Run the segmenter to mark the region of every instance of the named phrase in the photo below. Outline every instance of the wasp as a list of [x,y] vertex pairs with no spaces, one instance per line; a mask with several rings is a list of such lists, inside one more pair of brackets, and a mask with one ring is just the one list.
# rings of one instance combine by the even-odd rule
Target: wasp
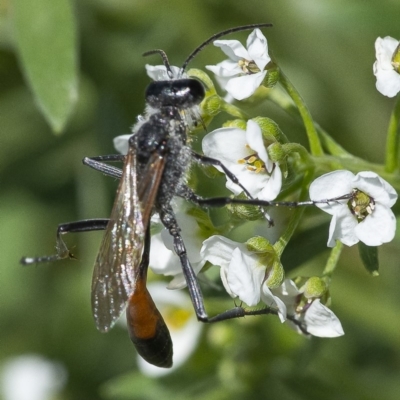
[[[212,41],[230,33],[262,27],[268,27],[272,24],[256,24],[234,28],[215,34],[195,49],[182,66],[178,77],[174,76],[166,55],[162,50],[153,50],[143,55],[160,54],[170,79],[150,83],[145,92],[146,113],[133,128],[127,155],[114,155],[85,158],[83,163],[105,174],[120,180],[110,218],[84,220],[58,225],[56,240],[57,254],[43,257],[24,257],[20,262],[25,265],[74,258],[61,237],[64,233],[106,230],[94,267],[91,291],[92,313],[98,330],[105,333],[112,327],[125,309],[130,337],[141,357],[153,365],[167,368],[172,366],[173,347],[170,334],[162,316],[153,301],[146,287],[150,247],[150,218],[156,212],[173,238],[175,252],[179,258],[197,318],[203,322],[213,322],[250,315],[275,312],[270,310],[248,311],[239,306],[209,319],[206,312],[200,287],[187,255],[185,245],[171,205],[174,195],[183,198],[199,206],[212,207],[222,207],[230,203],[251,204],[262,207],[276,204],[271,202],[252,199],[248,192],[231,172],[219,161],[194,152],[186,143],[193,119],[185,117],[196,115],[196,109],[205,97],[204,85],[197,79],[184,77],[183,74],[189,62]],[[197,196],[185,183],[184,177],[192,162],[220,167],[233,182],[239,185],[248,197],[248,201],[225,197],[206,199]],[[123,170],[107,164],[114,161],[123,161]]]

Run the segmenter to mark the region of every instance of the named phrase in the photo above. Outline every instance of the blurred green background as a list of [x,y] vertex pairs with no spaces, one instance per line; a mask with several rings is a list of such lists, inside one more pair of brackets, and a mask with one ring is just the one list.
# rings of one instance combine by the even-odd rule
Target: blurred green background
[[[54,134],[42,114],[22,67],[20,54],[36,54],[41,63],[36,73],[54,83],[54,75],[72,72],[52,69],[53,55],[45,52],[54,37],[44,29],[54,16],[48,2],[60,3],[68,12],[68,2],[59,0],[0,0],[0,296],[0,362],[25,353],[36,353],[61,362],[69,373],[67,385],[57,399],[151,399],[155,398],[232,399],[398,399],[400,391],[400,298],[399,237],[381,249],[380,277],[372,278],[360,264],[356,248],[345,249],[332,285],[333,310],[341,319],[346,335],[337,339],[305,339],[288,330],[272,317],[249,318],[205,327],[197,350],[185,365],[170,375],[155,380],[142,376],[136,366],[136,355],[125,330],[118,326],[105,336],[96,331],[90,311],[90,287],[92,267],[102,236],[101,232],[69,236],[68,241],[79,260],[27,267],[19,265],[20,256],[53,254],[56,227],[61,222],[109,215],[117,182],[82,166],[82,157],[113,153],[112,138],[127,133],[144,107],[144,90],[149,81],[144,70],[144,63],[159,64],[158,58],[143,59],[141,53],[158,47],[166,51],[172,64],[180,65],[191,51],[209,36],[226,28],[257,22],[271,22],[275,27],[264,31],[274,56],[306,101],[314,118],[345,148],[368,161],[383,163],[385,136],[393,101],[376,92],[372,71],[375,38],[389,35],[400,39],[399,0],[364,1],[288,0],[213,1],[209,0],[81,0],[72,2],[74,26],[54,36],[69,39],[76,35],[79,76],[78,100],[73,109],[69,100],[58,106],[60,118],[55,125],[68,121],[62,134]],[[305,244],[319,238],[299,236],[288,249],[285,266],[294,276],[321,272],[328,253],[324,252],[298,266]],[[304,142],[304,129],[274,106],[266,103],[261,112],[275,120],[292,140]],[[222,53],[210,46],[192,62],[191,67],[202,68],[223,60]],[[33,48],[19,33],[29,22],[44,37],[42,47]],[[230,37],[244,41],[248,33],[241,33]],[[60,85],[60,94],[74,92]],[[74,65],[73,57],[66,57],[66,64]]]

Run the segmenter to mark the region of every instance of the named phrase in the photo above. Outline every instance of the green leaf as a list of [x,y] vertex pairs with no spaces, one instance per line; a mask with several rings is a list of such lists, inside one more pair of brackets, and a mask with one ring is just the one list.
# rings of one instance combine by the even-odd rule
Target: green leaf
[[12,14],[14,34],[23,71],[43,114],[55,133],[62,131],[77,99],[77,50],[75,21],[71,4],[69,0],[12,0]]
[[378,270],[379,268],[378,251],[378,247],[368,246],[361,242],[359,242],[358,245],[359,253],[362,261],[366,269],[374,276],[378,276],[379,274]]

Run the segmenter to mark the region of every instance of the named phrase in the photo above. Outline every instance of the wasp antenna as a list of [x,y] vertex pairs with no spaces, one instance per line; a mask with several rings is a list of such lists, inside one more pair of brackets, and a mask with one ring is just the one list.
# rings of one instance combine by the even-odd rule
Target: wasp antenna
[[171,79],[174,77],[171,68],[167,55],[163,50],[159,49],[154,49],[156,50],[151,50],[144,53],[141,55],[145,57],[154,54],[158,54],[162,57],[163,63],[166,68],[168,75]]
[[241,31],[249,30],[257,28],[268,27],[274,26],[270,23],[261,23],[259,24],[254,24],[246,25],[228,29],[213,35],[194,50],[188,57],[184,63],[181,69],[182,73],[184,71],[191,60],[202,50],[211,42],[219,38],[229,34]]

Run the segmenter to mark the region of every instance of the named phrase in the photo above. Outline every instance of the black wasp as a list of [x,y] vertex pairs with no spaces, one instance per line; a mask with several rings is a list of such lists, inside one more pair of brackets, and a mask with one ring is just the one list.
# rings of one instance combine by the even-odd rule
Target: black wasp
[[[92,310],[97,328],[106,333],[114,324],[126,307],[127,318],[130,337],[140,355],[148,362],[160,367],[171,367],[173,350],[169,332],[146,287],[147,271],[149,262],[150,240],[149,220],[154,212],[158,213],[162,222],[173,237],[175,252],[179,257],[191,299],[198,319],[204,322],[213,322],[257,313],[238,307],[208,319],[199,285],[187,255],[183,239],[170,202],[175,195],[199,205],[220,207],[233,202],[244,202],[227,198],[201,199],[186,186],[183,178],[192,161],[221,167],[229,178],[239,185],[249,197],[248,204],[267,206],[271,203],[253,200],[247,191],[229,171],[217,160],[195,153],[186,144],[188,134],[191,128],[187,115],[196,115],[194,110],[205,97],[205,90],[201,82],[195,79],[182,77],[183,72],[190,61],[211,41],[230,33],[261,27],[268,27],[272,24],[255,24],[230,29],[212,36],[198,47],[187,59],[180,70],[180,77],[174,78],[165,53],[159,49],[144,54],[159,53],[162,57],[170,80],[152,82],[147,88],[145,96],[147,110],[142,120],[135,125],[129,141],[129,149],[126,156],[118,155],[102,156],[83,159],[85,164],[107,175],[121,179],[119,185],[110,218],[83,220],[59,225],[57,232],[57,255],[33,258],[25,257],[20,261],[24,264],[33,264],[73,257],[61,237],[63,233],[102,230],[106,231],[95,263],[92,282]],[[124,161],[122,171],[103,162],[108,161]]]

